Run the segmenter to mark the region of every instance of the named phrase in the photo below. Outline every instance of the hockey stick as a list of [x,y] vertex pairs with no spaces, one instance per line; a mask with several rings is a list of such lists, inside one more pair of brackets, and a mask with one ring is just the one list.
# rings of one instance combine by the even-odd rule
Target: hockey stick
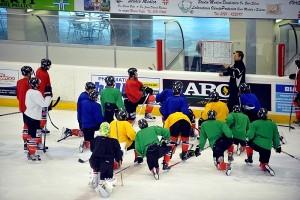
[[[118,122],[116,119],[116,130],[118,142],[119,142],[119,138],[118,129],[117,122]],[[122,171],[120,171],[121,175],[121,186],[124,186],[123,179],[123,175]]]
[[9,115],[18,114],[22,112],[13,112],[11,113],[1,114],[0,116],[5,116]]
[[[147,95],[144,101],[136,115],[139,115],[141,113],[142,109],[146,103],[150,94],[147,94]],[[135,118],[132,124],[133,127],[136,121],[136,118]]]
[[70,135],[72,134],[68,135],[56,141],[59,142],[66,139],[67,138],[73,135]]
[[47,120],[48,107],[44,107],[43,109],[42,107],[42,119],[46,120],[45,126],[43,127],[44,131],[43,130],[44,135],[43,150],[44,154],[45,153],[47,148],[46,147],[46,134],[47,136],[46,130],[47,122],[46,118]]
[[277,126],[290,128],[290,129],[294,129],[296,128],[290,125],[284,125],[278,124]]
[[300,158],[295,157],[295,156],[288,153],[284,151],[280,151],[283,153],[286,155],[287,155],[295,159],[300,161]]
[[57,105],[60,101],[60,96],[58,96],[58,97],[54,104],[52,105],[53,100],[51,103],[51,108],[53,108],[57,106]]
[[289,121],[289,132],[292,130],[290,129],[295,129],[294,127],[292,128],[291,124],[292,122],[290,121],[292,121],[291,117],[292,119],[292,114],[294,105],[295,93],[296,86],[297,84],[297,78],[299,77],[297,77],[299,70],[297,67],[296,74],[296,75],[294,83],[294,87],[295,89],[293,89],[294,94],[292,99],[290,112]]
[[52,126],[58,130],[60,129],[53,123],[53,122],[50,116],[49,112],[48,111],[48,115],[51,125],[52,123]]
[[80,158],[78,160],[79,163],[87,163],[85,162],[89,161],[89,159],[85,160],[84,160]]

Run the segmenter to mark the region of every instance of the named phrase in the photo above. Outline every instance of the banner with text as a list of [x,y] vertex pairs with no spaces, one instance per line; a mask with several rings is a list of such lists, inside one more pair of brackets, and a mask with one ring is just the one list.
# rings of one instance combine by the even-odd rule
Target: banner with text
[[2,69],[0,69],[0,96],[16,96],[16,85],[19,78],[19,75],[18,70]]
[[[184,80],[180,80],[183,84],[183,94],[187,99],[190,106],[199,107],[204,107],[208,100],[209,93],[215,90],[219,93],[221,101],[227,102],[229,95],[229,88],[228,83],[223,82],[203,81]],[[254,83],[256,84],[250,84],[251,90],[258,98],[262,106],[271,111],[271,84],[260,84]],[[177,80],[173,79],[163,79],[163,89],[172,88],[172,83]]]
[[275,112],[288,113],[290,113],[291,109],[291,105],[295,94],[293,88],[294,90],[294,86],[292,85],[287,85],[277,84],[276,87],[276,93],[275,108]]
[[[156,94],[159,92],[160,88],[160,80],[159,78],[143,77],[139,77],[139,81],[141,81],[142,82],[144,86],[151,87],[153,90],[155,95]],[[108,75],[91,75],[91,81],[95,83],[96,87],[96,90],[100,92],[106,86],[105,79]],[[128,78],[128,76],[114,76],[115,80],[115,87],[119,89],[123,95],[125,92],[125,85],[126,81]]]
[[60,11],[74,11],[74,0],[0,0],[0,7],[18,9],[30,9],[41,10]]
[[207,17],[244,18],[259,18],[282,19],[300,19],[300,0],[111,0],[110,5],[110,13],[136,14],[147,15],[163,15],[184,16]]

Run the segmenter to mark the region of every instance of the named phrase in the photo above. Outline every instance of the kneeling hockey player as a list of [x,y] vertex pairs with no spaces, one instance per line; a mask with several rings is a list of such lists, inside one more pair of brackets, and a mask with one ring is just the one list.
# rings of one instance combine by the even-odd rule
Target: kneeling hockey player
[[[135,143],[135,148],[137,152],[140,156],[145,157],[146,155],[148,167],[154,176],[154,178],[158,180],[159,178],[159,164],[158,162],[159,158],[163,157],[164,155],[163,164],[163,170],[165,170],[170,169],[168,165],[170,159],[170,155],[168,153],[171,149],[171,147],[167,145],[166,139],[167,140],[169,140],[170,136],[169,130],[158,126],[152,126],[148,127],[148,123],[145,119],[141,119],[138,121],[138,125],[141,130],[137,132]],[[158,136],[162,136],[164,142],[160,143],[158,139]]]

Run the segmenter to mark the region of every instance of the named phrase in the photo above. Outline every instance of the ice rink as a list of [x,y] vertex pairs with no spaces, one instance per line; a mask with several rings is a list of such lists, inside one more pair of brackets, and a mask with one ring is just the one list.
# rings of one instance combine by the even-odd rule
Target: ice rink
[[[141,165],[131,167],[123,172],[123,178],[124,186],[121,186],[120,175],[116,175],[118,183],[109,199],[131,200],[140,199],[154,200],[158,199],[165,200],[169,199],[208,200],[212,199],[225,200],[261,199],[266,200],[293,200],[300,199],[300,161],[292,158],[282,153],[278,154],[272,151],[270,165],[277,174],[273,177],[259,170],[258,154],[254,153],[254,162],[252,166],[244,164],[245,154],[239,156],[235,155],[235,160],[232,165],[233,170],[230,177],[221,172],[216,170],[213,163],[211,148],[202,152],[201,156],[192,158],[175,166],[168,172],[161,172],[159,181],[154,180],[147,167],[146,161]],[[39,152],[43,161],[39,162],[28,161],[23,149],[23,142],[21,137],[22,125],[22,119],[21,114],[0,116],[0,200],[93,200],[101,198],[88,185],[90,168],[88,163],[78,163],[79,155],[78,148],[81,138],[71,137],[59,143],[55,142],[59,139],[61,133],[48,123],[48,128],[51,132],[47,137],[47,145],[49,149],[47,153]],[[279,127],[280,134],[286,137],[287,144],[281,146],[283,150],[300,158],[300,131],[299,127],[289,133],[288,128]],[[50,114],[53,121],[59,128],[65,127],[78,128],[75,111],[61,111],[53,110]],[[133,152],[129,151],[125,156],[122,168],[133,164]],[[8,108],[0,107],[0,114],[15,112],[18,108]],[[178,147],[171,164],[179,160],[178,152],[182,151]],[[156,120],[153,124],[161,125],[160,118]]]

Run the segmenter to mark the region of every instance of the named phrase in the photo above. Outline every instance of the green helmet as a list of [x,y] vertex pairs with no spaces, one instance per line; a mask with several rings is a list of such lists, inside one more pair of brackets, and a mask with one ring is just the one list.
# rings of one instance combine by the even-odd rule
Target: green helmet
[[103,122],[100,126],[100,131],[99,129],[100,135],[100,136],[107,137],[108,137],[110,130],[110,126],[108,122]]

